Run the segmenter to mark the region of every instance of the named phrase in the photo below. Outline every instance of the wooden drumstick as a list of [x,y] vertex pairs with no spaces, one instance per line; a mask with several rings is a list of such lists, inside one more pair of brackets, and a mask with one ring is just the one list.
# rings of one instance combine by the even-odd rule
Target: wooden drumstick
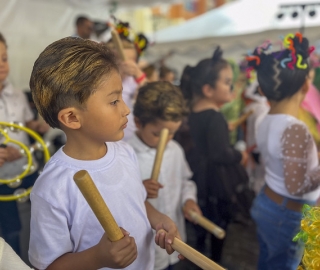
[[199,225],[206,229],[211,233],[215,235],[217,238],[222,239],[224,238],[226,233],[225,232],[224,230],[215,224],[205,217],[204,216],[200,216],[199,214],[192,210],[188,212],[190,213],[189,214],[194,221]]
[[169,130],[166,128],[165,128],[161,130],[159,144],[158,142],[157,150],[153,167],[151,178],[152,179],[156,181],[158,181],[158,179],[160,171],[163,155],[166,145],[168,136],[169,134]]
[[108,238],[112,241],[117,241],[124,237],[123,233],[118,226],[114,218],[102,197],[92,179],[88,172],[83,170],[77,172],[74,176],[74,180],[81,192],[96,216],[106,233]]
[[250,111],[246,113],[241,116],[236,120],[232,122],[230,122],[234,129],[236,128],[247,120],[247,119],[253,112],[253,110],[250,110]]
[[[120,240],[123,236],[122,230],[121,231],[104,201],[95,185],[88,172],[84,170],[81,170],[74,175],[74,180],[77,185],[104,229],[108,237],[111,241],[115,241]],[[201,268],[205,270],[225,270],[223,268],[203,255],[192,248],[177,238],[175,238],[172,244],[172,248],[197,265]]]
[[[186,258],[198,266],[202,269],[207,270],[224,270],[226,269],[222,267],[202,254],[191,247],[179,239],[178,238],[174,238],[174,240],[172,244],[171,245],[174,250],[181,254]],[[157,233],[160,233],[161,229],[160,231]],[[166,233],[164,230],[163,231]]]
[[111,30],[112,40],[113,42],[120,58],[123,61],[127,60],[126,59],[126,57],[124,53],[123,46],[122,42],[117,31],[113,29]]

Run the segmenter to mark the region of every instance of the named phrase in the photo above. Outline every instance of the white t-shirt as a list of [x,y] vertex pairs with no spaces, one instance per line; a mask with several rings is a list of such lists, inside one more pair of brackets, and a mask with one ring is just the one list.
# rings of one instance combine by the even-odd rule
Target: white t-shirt
[[[186,236],[185,221],[182,209],[185,202],[189,199],[191,199],[197,202],[197,192],[195,183],[189,179],[193,176],[187,163],[181,146],[176,141],[170,140],[165,149],[158,180],[164,187],[159,190],[158,197],[157,199],[147,199],[157,210],[171,218],[176,223],[183,241],[186,241]],[[151,148],[146,145],[135,134],[128,142],[134,149],[137,155],[141,172],[142,180],[150,179],[156,152],[156,148]],[[155,265],[154,269],[157,270],[163,269],[179,261],[178,256],[176,252],[171,255],[168,255],[165,250],[157,246],[156,247]]]
[[315,201],[319,198],[320,192],[320,170],[316,146],[305,124],[292,116],[284,114],[276,114],[272,115],[268,114],[264,118],[259,126],[257,133],[257,144],[261,154],[265,168],[265,181],[270,188],[277,193],[286,197],[297,199],[302,199],[311,201]]
[[[24,93],[20,90],[16,90],[8,81],[4,88],[0,93],[0,122],[6,122],[8,123],[13,122],[20,123],[24,125],[28,122],[32,120],[34,116],[31,110],[26,97]],[[15,177],[20,174],[24,171],[23,166],[27,164],[27,159],[24,157],[12,162],[7,162],[1,167],[0,172],[0,179],[10,179]],[[20,130],[14,132],[9,130],[8,134],[11,139],[16,140],[28,146],[30,145],[28,137],[26,132]],[[21,149],[15,144],[8,143],[8,145]],[[1,136],[0,137],[0,143],[2,143]],[[34,164],[36,165],[34,159]]]
[[55,260],[63,254],[71,252],[76,253],[87,249],[97,244],[105,232],[74,182],[73,177],[78,170],[87,170],[92,178],[119,226],[128,231],[135,240],[138,251],[138,257],[132,264],[124,269],[152,269],[154,262],[154,248],[153,233],[146,212],[145,204],[146,192],[142,184],[136,156],[132,148],[124,142],[107,143],[108,151],[106,155],[99,160],[89,161],[76,160],[66,155],[61,148],[49,161],[36,182],[31,194],[31,231],[29,251],[30,262],[38,269],[45,269]]

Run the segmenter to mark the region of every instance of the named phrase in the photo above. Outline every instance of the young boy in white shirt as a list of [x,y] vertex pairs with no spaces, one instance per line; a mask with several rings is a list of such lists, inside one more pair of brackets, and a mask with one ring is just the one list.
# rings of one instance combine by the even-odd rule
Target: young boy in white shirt
[[[187,163],[181,146],[172,139],[174,135],[179,128],[186,111],[184,100],[180,90],[170,83],[166,82],[154,82],[146,85],[139,89],[139,93],[134,108],[134,119],[136,124],[137,130],[133,137],[128,142],[134,149],[137,155],[140,166],[143,182],[148,194],[149,201],[156,209],[170,217],[177,225],[182,238],[185,242],[186,238],[186,233],[184,215],[188,220],[192,221],[188,211],[193,210],[202,215],[201,211],[197,204],[196,184],[190,180],[192,174]],[[158,182],[150,178],[156,153],[156,148],[159,141],[159,137],[160,133],[163,128],[169,129],[169,135],[162,162]],[[170,256],[160,249],[156,247],[154,270],[171,269],[178,261],[178,256]]]
[[[142,184],[136,156],[132,148],[124,142],[116,142],[122,139],[130,111],[122,99],[122,84],[118,69],[112,53],[103,45],[92,41],[69,37],[54,42],[43,51],[35,62],[30,81],[30,86],[35,104],[40,114],[49,125],[63,130],[67,138],[66,144],[50,159],[36,183],[31,194],[32,207],[29,258],[31,263],[38,269],[49,269],[80,270],[117,268],[134,269],[152,269],[154,262],[154,251],[152,227],[157,231],[165,229],[156,235],[155,242],[170,253],[174,252],[171,246],[174,237],[179,236],[176,226],[170,218],[159,212],[146,200],[146,192]],[[88,171],[118,224],[125,235],[120,241],[112,242],[108,239],[97,219],[73,181],[74,174],[82,168]]]

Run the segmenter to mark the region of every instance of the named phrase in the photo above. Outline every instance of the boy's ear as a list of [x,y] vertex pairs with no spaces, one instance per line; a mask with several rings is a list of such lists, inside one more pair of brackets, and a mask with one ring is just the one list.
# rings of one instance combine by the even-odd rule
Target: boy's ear
[[137,129],[141,129],[143,126],[140,120],[140,119],[135,116],[134,117],[134,121],[137,128]]
[[61,110],[58,114],[58,121],[66,127],[70,129],[79,129],[81,126],[80,118],[79,109],[72,107],[68,108],[66,108]]
[[213,90],[211,86],[208,84],[206,84],[202,86],[202,92],[204,96],[204,97],[211,98],[213,94]]

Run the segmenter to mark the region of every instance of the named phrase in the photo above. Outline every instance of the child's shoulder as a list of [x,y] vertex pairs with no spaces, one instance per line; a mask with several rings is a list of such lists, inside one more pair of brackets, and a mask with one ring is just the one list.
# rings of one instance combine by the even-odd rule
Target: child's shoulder
[[184,151],[182,147],[178,142],[174,140],[170,140],[168,143],[168,149],[169,149],[176,154],[183,156],[184,156]]
[[73,168],[66,162],[60,158],[62,150],[61,148],[52,156],[43,169],[43,170],[37,179],[33,187],[32,193],[45,199],[48,199],[53,196],[57,191],[58,193],[62,190],[67,190],[67,185],[71,182],[65,180],[72,178],[75,173],[77,172],[77,168]]
[[111,146],[114,147],[114,150],[116,154],[117,155],[123,155],[128,157],[131,158],[135,159],[135,152],[132,146],[128,143],[124,141],[116,141],[118,142],[107,143],[108,147],[109,145],[113,145]]

